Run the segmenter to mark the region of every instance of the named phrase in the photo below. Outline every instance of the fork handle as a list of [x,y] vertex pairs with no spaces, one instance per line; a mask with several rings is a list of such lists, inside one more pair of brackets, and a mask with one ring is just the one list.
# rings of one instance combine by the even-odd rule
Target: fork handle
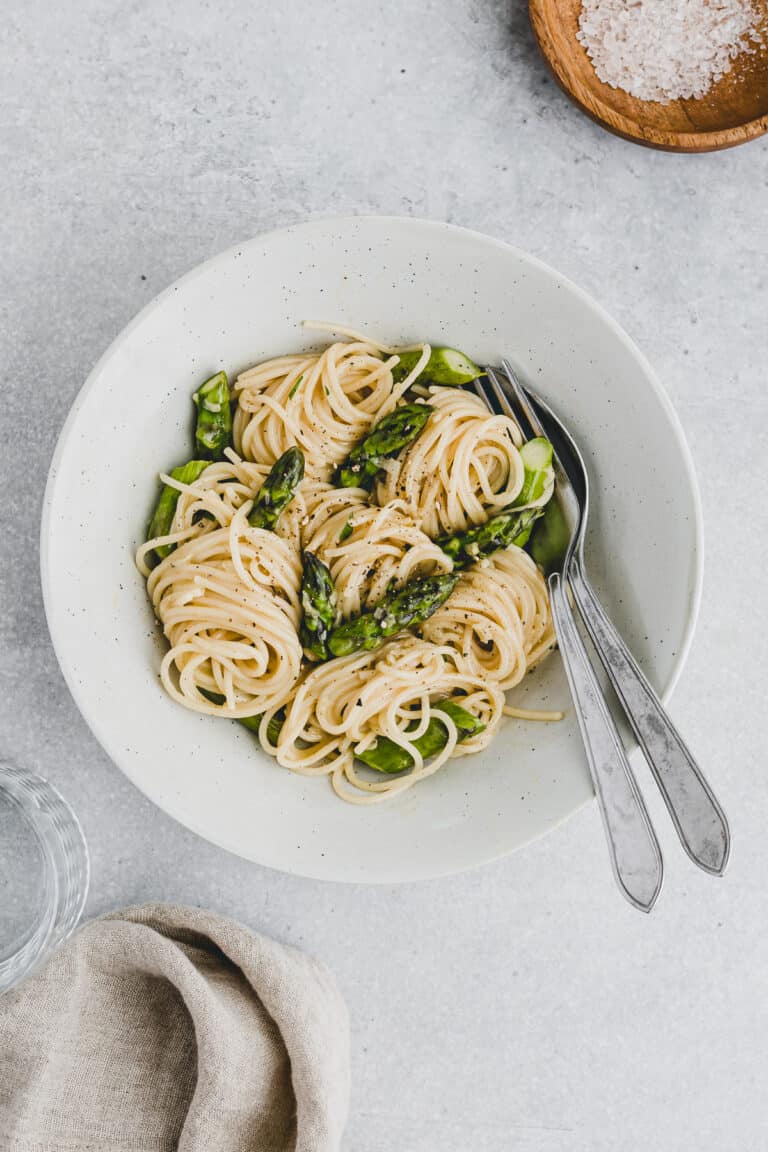
[[657,782],[684,849],[696,864],[709,873],[721,876],[727,864],[730,847],[730,834],[726,818],[703,774],[654,691],[602,607],[578,560],[574,557],[569,568],[569,578],[574,597],[591,638]]
[[650,911],[660,891],[663,875],[661,853],[619,735],[575,624],[559,573],[552,573],[548,582],[554,625],[574,704],[608,844],[614,875],[624,895],[636,907],[643,911]]

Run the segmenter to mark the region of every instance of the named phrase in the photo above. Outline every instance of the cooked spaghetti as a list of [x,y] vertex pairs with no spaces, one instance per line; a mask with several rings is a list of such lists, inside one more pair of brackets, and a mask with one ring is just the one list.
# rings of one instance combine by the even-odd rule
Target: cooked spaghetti
[[[322,663],[306,676],[290,701],[276,745],[270,747],[266,718],[263,722],[264,746],[286,767],[305,775],[330,775],[336,792],[343,798],[359,804],[373,803],[392,796],[438,770],[450,757],[470,754],[488,745],[502,716],[504,698],[501,689],[492,681],[469,675],[454,649],[434,645],[415,637],[393,641],[376,652],[365,652]],[[403,748],[413,761],[412,769],[398,777],[368,778],[355,759],[383,736]],[[457,729],[449,716],[432,709],[434,701],[461,691],[462,706],[476,715],[484,727],[478,735],[459,743]],[[426,764],[416,743],[436,715],[445,726],[446,740],[441,751]]]
[[245,722],[279,764],[299,774],[329,776],[338,795],[356,804],[370,804],[389,798],[439,770],[449,759],[478,752],[492,740],[504,713],[546,720],[558,715],[517,710],[504,697],[555,644],[544,577],[524,545],[554,486],[544,450],[535,469],[515,421],[490,412],[476,394],[461,387],[480,371],[460,353],[423,344],[396,351],[349,332],[346,338],[316,353],[280,356],[240,374],[231,391],[222,372],[198,390],[196,442],[202,457],[161,476],[163,487],[147,541],[137,551],[137,562],[169,647],[159,669],[162,686],[175,701],[194,711]]
[[[391,369],[398,362],[395,356],[382,356],[382,348],[363,338],[345,343],[335,343],[320,354],[280,357],[249,369],[238,377],[234,386],[237,404],[234,420],[234,443],[237,450],[248,459],[272,465],[289,446],[296,445],[304,452],[308,472],[326,480],[333,467],[341,462],[374,422],[392,410],[418,374],[419,366],[396,386],[393,382]],[[429,347],[424,345],[424,364],[429,354]]]
[[343,618],[359,615],[366,608],[378,603],[390,588],[404,586],[410,581],[435,572],[450,572],[453,563],[438,546],[414,524],[412,517],[396,502],[378,506],[356,500],[338,509],[334,489],[331,494],[319,502],[303,531],[306,549],[318,556],[329,567],[336,591],[338,610]]
[[519,452],[522,437],[516,424],[506,416],[492,414],[477,395],[457,388],[431,387],[426,398],[434,413],[422,435],[398,458],[386,463],[384,477],[376,486],[376,501],[383,505],[400,498],[413,509],[420,527],[430,536],[463,530],[473,524],[479,524],[514,501],[522,488],[524,471]]
[[471,674],[485,680],[492,679],[504,691],[513,688],[553,647],[555,640],[544,578],[530,556],[520,548],[513,547],[496,552],[465,571],[449,600],[423,626],[423,636],[437,645],[449,645],[460,654],[463,664]]

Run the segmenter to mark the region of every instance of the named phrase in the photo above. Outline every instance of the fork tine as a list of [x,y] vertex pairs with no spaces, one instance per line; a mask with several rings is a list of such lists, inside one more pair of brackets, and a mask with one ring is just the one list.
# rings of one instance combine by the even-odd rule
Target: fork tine
[[534,434],[527,422],[525,415],[516,408],[500,382],[493,368],[488,365],[485,369],[485,375],[474,382],[476,392],[492,412],[499,412],[513,421],[516,425],[523,440],[528,439]]
[[[541,430],[541,424],[529,401],[524,390],[513,375],[514,383],[500,380],[496,369],[486,366],[485,371],[487,379],[496,402],[495,407],[515,421],[524,439],[546,434]],[[482,394],[489,407],[494,408],[494,405],[488,402],[487,393]]]
[[[492,369],[486,368],[483,375],[472,381],[470,386],[488,409],[491,413],[504,415],[509,417],[520,427],[518,419],[507,398],[491,386],[490,375]],[[497,399],[494,403],[494,391]]]
[[[505,414],[509,414],[516,422],[521,430],[525,439],[535,436],[549,437],[531,403],[527,393],[516,377],[508,361],[502,360],[505,380],[501,383],[493,367],[487,366],[484,370],[494,393]],[[556,482],[556,490],[563,494],[573,490],[572,481],[553,442],[553,464]],[[488,404],[486,395],[475,380],[476,390],[481,397]]]
[[483,376],[479,376],[471,382],[471,386],[479,397],[488,408],[493,408],[489,401],[485,388]]
[[510,398],[499,381],[498,377],[492,367],[488,366],[485,370],[489,388],[495,399],[495,404],[489,401],[487,393],[483,396],[491,410],[498,410],[504,415],[514,420],[524,438],[528,438],[531,431],[525,427],[526,423],[524,413],[522,419],[520,412],[515,409]]
[[545,438],[546,434],[542,425],[529,401],[525,391],[518,379],[508,360],[505,357],[502,361],[502,368],[507,381],[534,434]]

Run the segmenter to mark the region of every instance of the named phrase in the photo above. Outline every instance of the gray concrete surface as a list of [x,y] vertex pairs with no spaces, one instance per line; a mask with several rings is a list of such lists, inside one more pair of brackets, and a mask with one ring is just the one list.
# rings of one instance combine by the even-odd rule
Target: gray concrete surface
[[[2,18],[0,221],[3,451],[0,753],[49,774],[81,815],[94,859],[88,915],[147,898],[206,904],[322,957],[337,974],[354,1019],[354,1092],[346,1152],[550,1152],[759,1150],[768,1147],[768,979],[765,724],[766,710],[766,316],[768,265],[768,143],[701,157],[652,153],[608,136],[572,108],[547,76],[533,43],[523,0],[319,1],[312,6],[229,0],[160,4],[130,0],[6,1]],[[624,905],[613,890],[594,805],[526,852],[463,877],[409,887],[370,890],[309,882],[248,865],[201,841],[150,806],[103,755],[69,698],[49,642],[38,579],[38,521],[46,472],[58,431],[88,368],[140,307],[179,274],[238,239],[309,215],[381,211],[446,219],[506,238],[557,266],[605,303],[646,351],[666,384],[689,436],[703,491],[707,544],[706,583],[698,633],[672,711],[700,753],[732,817],[735,844],[729,875],[715,883],[686,863],[654,799],[668,865],[665,893],[648,920]]]

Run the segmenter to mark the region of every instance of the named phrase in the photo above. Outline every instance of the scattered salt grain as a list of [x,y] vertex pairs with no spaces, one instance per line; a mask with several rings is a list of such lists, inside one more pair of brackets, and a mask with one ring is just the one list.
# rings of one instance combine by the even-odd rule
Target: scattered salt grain
[[762,41],[760,30],[762,0],[582,0],[577,37],[586,50],[600,79],[614,88],[620,88],[638,98],[666,103],[679,98],[700,98],[730,70],[732,60],[741,52],[754,50],[754,45]]

